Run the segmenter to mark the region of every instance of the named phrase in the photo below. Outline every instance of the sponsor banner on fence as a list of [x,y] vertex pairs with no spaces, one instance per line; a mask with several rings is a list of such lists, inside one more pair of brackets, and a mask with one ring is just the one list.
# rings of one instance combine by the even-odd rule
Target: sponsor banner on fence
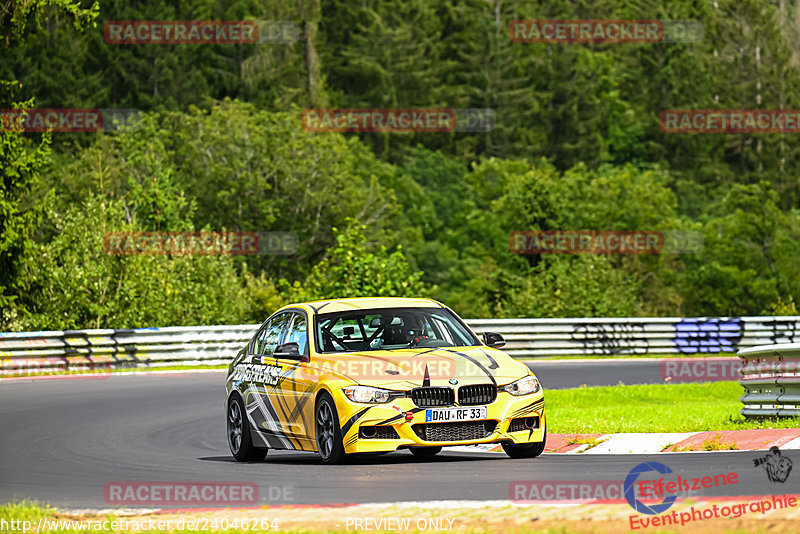
[[598,44],[641,43],[674,43],[697,42],[703,40],[704,30],[701,22],[694,20],[663,21],[659,20],[614,20],[610,19],[590,20],[536,19],[538,20],[515,20],[510,22],[508,28],[509,37],[513,41],[523,43],[594,43]]
[[294,232],[117,232],[104,235],[104,248],[108,254],[117,255],[290,255],[296,253],[298,248],[298,238]]
[[116,20],[105,22],[103,32],[105,42],[111,44],[291,44],[300,38],[300,29],[297,23],[290,21],[267,21],[245,20],[232,21],[218,20]]
[[702,249],[703,237],[699,232],[675,231],[606,231],[584,230],[531,230],[527,231],[513,231],[509,236],[509,249],[516,254],[661,254],[694,253]]
[[487,108],[467,108],[463,109],[441,108],[331,108],[329,109],[306,109],[301,114],[302,127],[306,130],[317,132],[382,132],[386,133],[431,132],[480,132],[491,131],[495,125],[495,112]]
[[660,115],[660,126],[663,131],[669,133],[800,133],[800,110],[786,110],[782,109],[762,110],[720,109],[676,109],[662,111]]
[[60,133],[69,132],[76,132],[91,133],[103,131],[112,131],[128,124],[140,113],[138,109],[124,108],[34,108],[26,110],[16,109],[0,109],[0,130],[30,133],[51,131]]

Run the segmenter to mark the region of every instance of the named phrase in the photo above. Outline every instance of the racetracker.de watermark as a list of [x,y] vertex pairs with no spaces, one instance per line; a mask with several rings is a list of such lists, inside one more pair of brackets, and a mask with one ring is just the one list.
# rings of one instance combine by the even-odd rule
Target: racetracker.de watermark
[[584,43],[607,44],[632,43],[679,43],[698,42],[703,39],[704,28],[701,22],[694,20],[678,20],[674,21],[660,20],[618,20],[610,19],[588,20],[536,19],[538,20],[514,20],[509,23],[508,34],[512,41],[523,43]]
[[110,377],[112,370],[112,364],[109,356],[87,357],[80,356],[66,357],[53,357],[23,358],[6,356],[4,351],[0,349],[0,379],[40,378],[57,379],[69,378],[76,379],[102,379]]
[[105,42],[111,44],[291,44],[300,38],[300,29],[297,23],[290,21],[267,21],[245,20],[232,21],[218,20],[117,20],[105,22],[103,32]]
[[[619,480],[541,480],[533,481],[526,481],[514,481],[509,486],[509,499],[516,503],[526,503],[558,501],[568,503],[594,502],[613,503],[626,503],[626,487],[623,481]],[[678,477],[674,480],[643,480],[629,488],[637,498],[651,498],[663,496],[664,490],[668,492],[684,498],[696,497],[701,495],[702,487],[694,485],[692,480],[686,481]],[[652,489],[647,485],[653,483]]]
[[699,232],[679,231],[605,231],[583,230],[530,230],[528,231],[512,231],[509,236],[509,249],[515,254],[674,254],[699,252],[703,245],[703,236]]
[[91,133],[105,131],[112,131],[129,124],[140,113],[138,109],[124,108],[34,108],[26,110],[18,109],[0,109],[0,130],[29,133],[33,133],[50,131],[55,132],[74,132]]
[[687,109],[663,110],[660,115],[660,126],[663,131],[669,133],[800,133],[800,110],[792,110],[774,109],[770,110],[712,109],[691,110]]
[[258,485],[253,482],[197,482],[151,481],[145,482],[117,481],[108,483],[104,486],[104,497],[106,504],[116,506],[169,506],[188,507],[225,505],[238,506],[255,505],[261,501],[280,502],[294,501],[294,488],[287,486],[271,486],[260,492]]
[[741,379],[742,362],[737,358],[674,358],[660,360],[660,373],[663,380],[674,383],[681,382],[703,382],[726,381],[737,381]]
[[[448,379],[464,376],[480,376],[485,374],[480,365],[469,361],[456,361],[456,359],[444,358],[420,354],[416,355],[394,357],[389,360],[354,358],[327,362],[323,365],[317,366],[312,365],[303,367],[301,371],[306,378],[317,380],[323,375],[330,373],[337,373],[346,375],[356,380],[380,379],[389,380],[420,380],[427,376],[431,379]],[[487,361],[486,366],[491,365]]]
[[298,236],[292,232],[117,232],[104,235],[104,248],[108,254],[117,255],[292,255],[298,251]]
[[442,108],[331,108],[329,109],[306,109],[301,114],[301,124],[305,130],[315,132],[381,132],[388,133],[431,132],[485,132],[493,130],[495,125],[495,112],[488,108],[466,108],[462,109]]

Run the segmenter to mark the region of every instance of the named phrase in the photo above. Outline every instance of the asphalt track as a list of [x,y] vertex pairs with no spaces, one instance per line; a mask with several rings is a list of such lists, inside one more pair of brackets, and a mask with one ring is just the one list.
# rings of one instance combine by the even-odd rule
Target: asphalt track
[[527,366],[534,371],[546,389],[559,389],[580,387],[584,385],[591,386],[603,386],[664,383],[661,370],[661,364],[659,359],[642,358],[625,358],[623,359],[583,359],[548,361],[526,361]]
[[691,453],[651,455],[588,456],[546,454],[534,460],[512,460],[498,453],[443,452],[432,461],[419,461],[405,450],[372,459],[359,459],[345,466],[323,466],[314,454],[271,451],[265,463],[234,463],[227,448],[224,426],[224,372],[214,372],[27,381],[0,382],[0,502],[29,498],[71,508],[109,508],[103,496],[106,484],[123,481],[252,482],[259,486],[260,504],[358,503],[433,500],[508,500],[510,483],[523,480],[550,481],[621,480],[640,462],[657,459],[685,478],[737,472],[738,484],[706,491],[708,495],[755,495],[798,492],[798,477],[790,477],[784,485],[769,482],[764,470],[753,466],[753,460],[764,453],[750,452]]

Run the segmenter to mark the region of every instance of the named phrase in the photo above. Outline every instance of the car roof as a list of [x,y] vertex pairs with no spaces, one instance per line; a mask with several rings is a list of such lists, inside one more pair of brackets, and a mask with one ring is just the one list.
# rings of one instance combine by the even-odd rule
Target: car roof
[[303,303],[298,303],[286,306],[283,308],[298,307],[303,307],[315,313],[332,313],[362,309],[389,308],[406,308],[410,307],[433,308],[445,308],[442,304],[432,299],[416,298],[382,297],[368,297],[366,298],[354,298],[323,300]]

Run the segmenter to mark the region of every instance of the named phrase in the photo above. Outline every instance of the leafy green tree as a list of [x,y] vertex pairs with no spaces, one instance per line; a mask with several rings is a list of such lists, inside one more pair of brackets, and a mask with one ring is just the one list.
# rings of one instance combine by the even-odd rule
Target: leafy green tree
[[324,260],[315,265],[303,283],[296,282],[288,290],[289,301],[299,301],[353,297],[424,297],[429,295],[430,291],[421,281],[421,273],[412,271],[400,249],[390,253],[382,246],[375,250],[371,250],[367,243],[367,227],[352,219],[347,219],[348,226],[341,231],[335,228],[336,243]]
[[152,255],[111,255],[104,245],[104,237],[111,232],[138,232],[144,229],[135,215],[130,222],[124,201],[91,194],[82,203],[71,206],[64,212],[49,211],[48,220],[53,226],[53,237],[43,242],[35,243],[27,249],[23,258],[20,276],[28,289],[16,305],[20,327],[29,330],[97,328],[132,328],[146,326],[233,324],[244,322],[249,308],[248,295],[242,293],[238,270],[231,256]]
[[685,308],[699,315],[753,315],[771,312],[771,304],[783,300],[796,299],[800,292],[800,283],[797,276],[797,259],[800,252],[800,219],[795,211],[783,213],[779,207],[779,197],[767,181],[759,184],[734,185],[715,208],[716,215],[705,222],[703,251],[688,265],[682,289],[686,300]]
[[[30,246],[32,232],[40,220],[41,208],[29,194],[40,181],[40,173],[47,163],[50,155],[50,134],[44,134],[38,142],[27,139],[15,125],[0,120],[0,329],[12,320],[11,306],[20,294],[26,290],[25,284],[19,280],[20,258]],[[92,23],[97,14],[97,3],[88,8],[81,7],[81,3],[71,0],[33,0],[26,2],[6,2],[0,9],[0,53],[5,59],[13,48],[24,45],[35,28],[41,25],[48,15],[66,13],[71,17],[75,28],[81,30]],[[18,103],[17,96],[22,85],[15,79],[4,81],[0,75],[0,109],[30,109],[33,105],[33,99]]]

